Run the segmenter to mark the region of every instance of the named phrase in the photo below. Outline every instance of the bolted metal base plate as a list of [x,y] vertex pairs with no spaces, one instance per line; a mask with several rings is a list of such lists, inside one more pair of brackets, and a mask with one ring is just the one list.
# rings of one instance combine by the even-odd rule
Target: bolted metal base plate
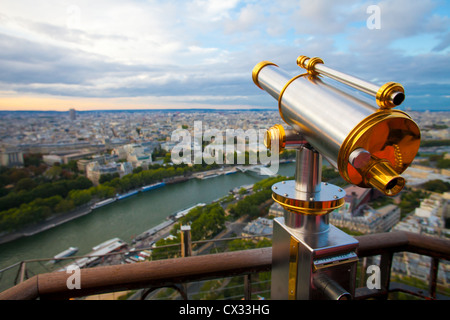
[[346,194],[343,189],[335,185],[322,182],[320,192],[310,193],[300,192],[295,189],[295,180],[289,180],[277,183],[272,186],[272,198],[288,211],[305,214],[318,215],[326,214],[342,206],[345,202],[344,198]]

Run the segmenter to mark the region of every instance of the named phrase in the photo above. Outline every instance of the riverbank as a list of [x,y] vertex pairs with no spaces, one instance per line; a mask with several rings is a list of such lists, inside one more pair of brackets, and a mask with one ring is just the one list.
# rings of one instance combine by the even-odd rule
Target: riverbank
[[[65,213],[61,213],[53,216],[45,220],[16,231],[0,235],[0,245],[26,237],[32,236],[42,232],[84,216],[92,212],[91,206],[95,203],[91,202]],[[195,173],[190,176],[178,176],[166,179],[165,180],[165,184],[175,184],[185,182],[194,179],[203,179],[209,176],[217,176],[223,174],[228,174],[237,172],[237,168],[227,168],[228,170],[221,169],[216,169]],[[140,191],[140,189],[130,191]]]
[[32,236],[65,223],[81,217],[86,215],[92,212],[92,209],[90,208],[90,204],[88,204],[78,208],[66,213],[57,215],[49,218],[44,221],[38,223],[24,228],[23,229],[6,234],[0,236],[0,244],[7,243],[21,238],[26,237]]

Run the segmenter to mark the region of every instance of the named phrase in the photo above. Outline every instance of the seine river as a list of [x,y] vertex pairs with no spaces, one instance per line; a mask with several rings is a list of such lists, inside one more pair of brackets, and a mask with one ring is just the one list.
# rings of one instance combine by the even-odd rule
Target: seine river
[[[161,188],[138,194],[129,198],[118,201],[93,211],[89,214],[29,237],[25,237],[11,242],[0,245],[0,269],[4,268],[15,263],[23,260],[43,258],[50,258],[70,247],[80,248],[76,255],[83,255],[91,252],[93,247],[109,239],[117,237],[128,243],[137,235],[161,223],[171,214],[199,203],[207,203],[227,195],[230,190],[240,186],[252,184],[267,177],[252,173],[243,173],[239,172],[231,175],[222,175],[204,180],[192,179],[182,183],[165,186]],[[288,176],[294,176],[295,163],[281,164],[277,174]]]

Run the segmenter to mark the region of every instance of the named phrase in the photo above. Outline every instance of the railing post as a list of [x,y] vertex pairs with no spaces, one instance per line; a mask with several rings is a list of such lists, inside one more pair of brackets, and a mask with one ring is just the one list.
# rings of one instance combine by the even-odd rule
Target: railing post
[[436,290],[437,280],[437,276],[439,265],[439,259],[434,257],[435,258],[431,258],[431,262],[429,278],[429,294],[432,299],[436,299]]
[[[184,257],[188,257],[192,255],[192,249],[191,232],[190,234],[191,227],[188,225],[182,225],[181,228],[181,255],[184,259]],[[186,283],[184,283],[180,285],[180,290],[178,290],[185,300],[187,300],[188,294],[187,296],[188,287]]]
[[191,232],[190,234],[191,227],[188,225],[184,226],[181,226],[181,256],[183,257],[187,257],[192,255],[192,249]]
[[26,268],[26,262],[24,261],[22,261],[19,268],[18,273],[15,280],[15,284],[22,283],[27,275]]
[[359,287],[363,287],[365,284],[365,278],[367,266],[367,257],[363,257],[361,262],[362,262],[360,269],[360,276],[359,283]]
[[244,276],[244,299],[247,300],[251,300],[251,295],[252,291],[251,284],[251,274],[247,274],[245,275]]
[[382,294],[384,295],[379,298],[387,300],[388,299],[390,282],[391,270],[393,254],[392,252],[386,252],[381,254],[380,268],[381,276],[381,285],[383,292],[385,289],[385,294]]

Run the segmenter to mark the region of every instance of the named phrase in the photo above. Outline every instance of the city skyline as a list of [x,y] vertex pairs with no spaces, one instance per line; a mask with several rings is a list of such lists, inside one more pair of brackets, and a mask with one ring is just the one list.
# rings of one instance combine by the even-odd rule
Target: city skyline
[[[276,108],[276,103],[253,84],[250,72],[258,62],[269,59],[290,72],[298,72],[295,62],[298,55],[320,56],[329,66],[379,84],[395,80],[406,88],[406,100],[401,107],[416,110],[450,110],[450,81],[448,76],[450,69],[450,4],[445,1],[345,1],[280,1],[275,3],[268,1],[202,1],[98,1],[94,4],[84,1],[63,2],[51,1],[32,2],[22,0],[3,4],[0,13],[0,67],[3,71],[0,80],[0,110],[43,110],[66,111],[70,110],[161,109],[208,108],[217,109]],[[379,9],[379,25],[370,26],[377,17],[371,5]]]

